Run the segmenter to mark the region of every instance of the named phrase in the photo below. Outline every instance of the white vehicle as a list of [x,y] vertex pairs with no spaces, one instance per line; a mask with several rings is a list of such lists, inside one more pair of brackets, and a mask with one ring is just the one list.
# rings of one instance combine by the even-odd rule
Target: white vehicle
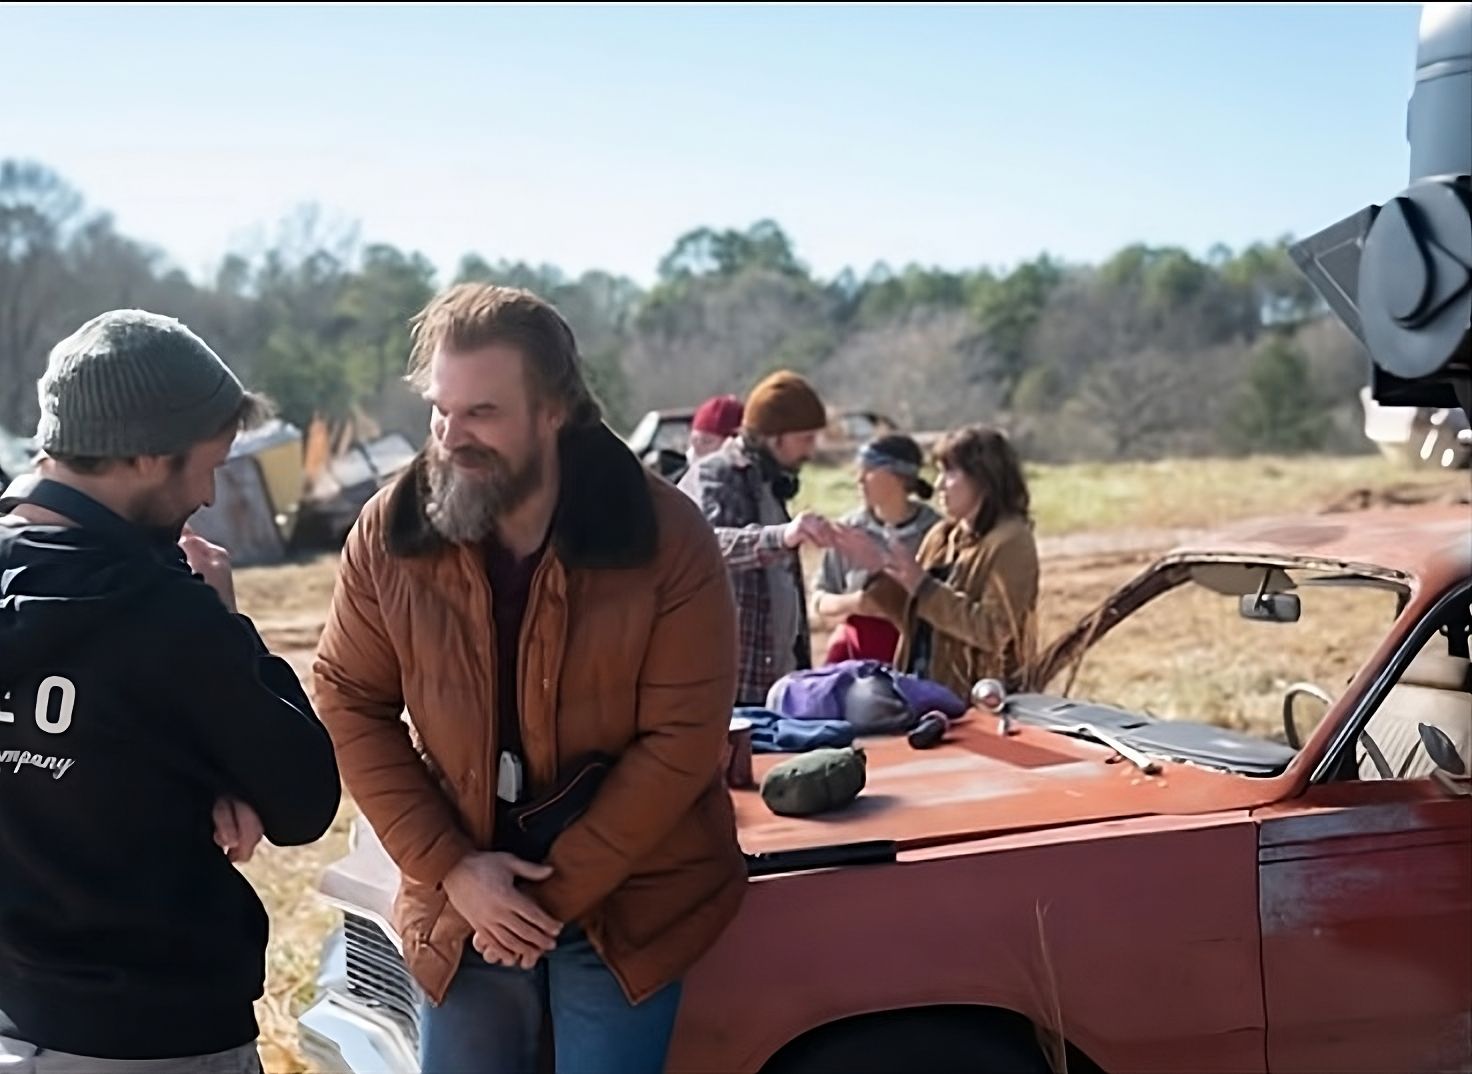
[[1369,387],[1361,388],[1360,397],[1365,416],[1364,425],[1366,435],[1388,458],[1420,468],[1463,469],[1472,464],[1472,434],[1467,415],[1460,409],[1380,405],[1373,397]]

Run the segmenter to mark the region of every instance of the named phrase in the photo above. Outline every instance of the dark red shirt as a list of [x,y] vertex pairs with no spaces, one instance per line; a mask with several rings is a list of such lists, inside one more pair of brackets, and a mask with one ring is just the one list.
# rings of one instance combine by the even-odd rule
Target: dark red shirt
[[519,682],[519,645],[522,625],[534,575],[545,551],[546,543],[536,552],[520,561],[493,536],[486,541],[486,568],[491,590],[492,612],[496,643],[496,679],[497,683],[496,718],[498,752],[508,751],[520,758],[522,754],[522,740],[519,718],[518,686]]

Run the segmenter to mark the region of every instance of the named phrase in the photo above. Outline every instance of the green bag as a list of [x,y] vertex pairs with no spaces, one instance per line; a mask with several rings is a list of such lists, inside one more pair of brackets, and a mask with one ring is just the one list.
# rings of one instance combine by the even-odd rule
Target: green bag
[[864,788],[866,780],[866,757],[862,748],[850,746],[838,749],[830,748],[813,750],[780,763],[769,770],[762,782],[760,791],[762,799],[773,813],[784,816],[802,816],[816,814],[840,808],[852,802]]

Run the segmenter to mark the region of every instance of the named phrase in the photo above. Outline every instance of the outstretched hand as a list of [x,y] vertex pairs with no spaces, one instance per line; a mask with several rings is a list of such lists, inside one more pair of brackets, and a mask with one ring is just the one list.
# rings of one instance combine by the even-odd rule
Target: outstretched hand
[[836,527],[822,516],[813,512],[802,512],[786,525],[783,537],[784,543],[787,547],[794,550],[806,543],[821,548],[831,547],[834,539]]
[[926,573],[902,541],[895,539],[886,540],[861,527],[839,525],[833,527],[834,533],[833,547],[850,562],[865,571],[887,574],[912,595],[918,590]]

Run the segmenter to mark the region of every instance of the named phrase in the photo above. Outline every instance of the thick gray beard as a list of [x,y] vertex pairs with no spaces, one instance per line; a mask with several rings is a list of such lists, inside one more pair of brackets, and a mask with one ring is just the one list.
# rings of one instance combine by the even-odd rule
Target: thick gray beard
[[483,453],[483,458],[491,464],[485,470],[475,471],[455,466],[448,456],[436,449],[431,452],[428,469],[430,496],[426,505],[426,515],[434,529],[444,538],[455,543],[480,543],[495,531],[498,521],[524,504],[543,485],[542,454],[535,446],[521,470],[512,471],[501,457]]

